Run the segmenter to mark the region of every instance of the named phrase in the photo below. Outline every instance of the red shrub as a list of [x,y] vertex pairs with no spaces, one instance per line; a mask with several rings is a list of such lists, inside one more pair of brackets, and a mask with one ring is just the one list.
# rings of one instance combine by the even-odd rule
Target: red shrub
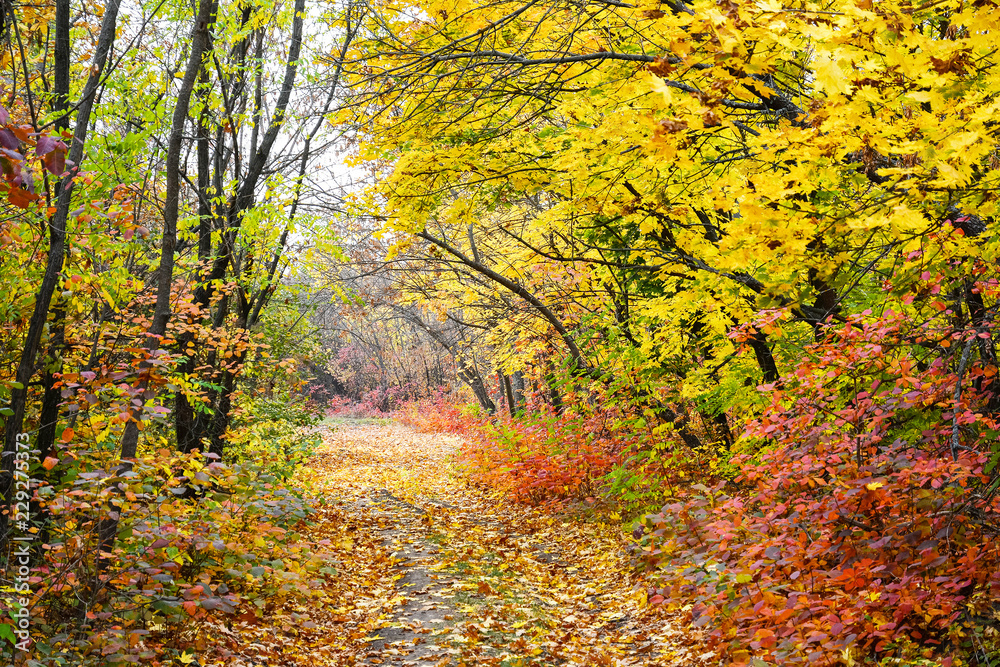
[[593,406],[584,401],[576,401],[559,416],[551,407],[533,399],[516,420],[501,416],[477,419],[466,432],[468,440],[463,448],[462,459],[467,465],[473,479],[489,486],[506,489],[518,500],[534,503],[584,499],[598,495],[607,484],[607,475],[624,460],[622,454],[630,442],[627,430],[615,430],[614,425],[622,416],[617,408],[604,408],[599,400]]
[[747,434],[759,448],[733,460],[742,472],[730,487],[695,485],[685,498],[646,518],[639,550],[649,569],[658,571],[665,587],[654,593],[692,604],[693,625],[707,627],[721,655],[736,663],[755,657],[780,664],[836,664],[922,655],[950,664],[954,657],[981,652],[991,606],[1000,601],[1000,545],[996,542],[999,520],[996,421],[990,413],[996,367],[975,364],[963,369],[978,333],[915,325],[906,318],[890,313],[870,323],[857,320],[831,332],[828,342],[815,345],[781,385],[766,387],[772,401],[761,417],[748,425]]
[[397,420],[420,431],[440,433],[464,433],[476,420],[465,406],[465,397],[439,389],[430,397],[410,402],[396,409],[393,416]]

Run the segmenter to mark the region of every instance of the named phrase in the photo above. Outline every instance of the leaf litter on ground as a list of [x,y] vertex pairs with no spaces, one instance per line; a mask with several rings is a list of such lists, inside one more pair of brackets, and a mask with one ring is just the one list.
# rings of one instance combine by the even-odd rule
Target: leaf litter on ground
[[257,613],[246,613],[234,622],[221,617],[212,622],[212,646],[203,653],[203,664],[246,665],[498,665],[697,665],[697,641],[665,609],[647,606],[645,592],[632,577],[622,527],[593,517],[554,513],[512,503],[500,493],[468,485],[455,463],[460,437],[418,432],[399,424],[347,424],[323,430],[324,445],[297,479],[318,498],[311,524],[303,530],[325,564],[306,586],[291,587],[286,595],[271,597]]

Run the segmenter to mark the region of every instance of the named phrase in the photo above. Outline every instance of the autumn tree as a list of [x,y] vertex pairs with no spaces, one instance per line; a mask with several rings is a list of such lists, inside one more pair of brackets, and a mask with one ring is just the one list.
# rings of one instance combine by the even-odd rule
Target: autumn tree
[[[0,133],[3,154],[0,295],[0,412],[5,428],[0,533],[7,568],[11,534],[32,537],[33,612],[48,631],[78,638],[58,649],[42,641],[40,646],[74,665],[100,658],[100,644],[118,657],[135,650],[135,639],[155,613],[233,610],[234,597],[221,594],[152,609],[166,595],[160,581],[150,588],[149,554],[169,543],[186,550],[199,530],[240,530],[212,513],[215,501],[198,502],[207,488],[254,497],[270,493],[256,486],[255,474],[288,475],[302,461],[300,424],[312,421],[314,409],[296,396],[303,382],[295,370],[314,348],[300,313],[288,316],[304,299],[288,276],[308,274],[308,252],[337,245],[335,234],[322,224],[334,201],[335,180],[320,164],[321,157],[340,137],[325,115],[339,104],[344,92],[336,84],[318,89],[316,79],[335,80],[363,8],[357,5],[319,5],[303,2],[100,3],[60,1],[6,6],[0,67],[4,72]],[[218,457],[231,439],[245,475],[219,477]],[[155,513],[201,527],[189,535],[162,534]],[[287,397],[280,411],[271,410],[276,394]],[[251,375],[241,394],[238,381],[249,368]],[[279,523],[260,517],[260,532]],[[1,625],[5,643],[11,626]],[[288,342],[298,330],[305,339]]]
[[[380,57],[355,72],[359,106],[379,120],[360,156],[392,160],[392,173],[372,194],[395,228],[412,231],[461,261],[475,262],[463,228],[501,228],[525,253],[566,268],[581,266],[610,299],[621,344],[654,349],[663,372],[682,375],[682,394],[725,409],[743,403],[745,376],[773,382],[794,353],[759,330],[738,347],[725,333],[767,306],[791,309],[787,338],[796,340],[825,320],[868,305],[865,292],[883,263],[951,218],[988,217],[989,134],[974,135],[987,104],[958,102],[945,91],[956,85],[968,99],[989,100],[989,85],[958,61],[979,39],[963,31],[966,9],[829,10],[671,5],[651,7],[594,2],[583,7],[533,1],[470,8],[460,13],[426,5],[427,21],[410,21],[386,8],[389,18],[371,30],[365,47]],[[866,44],[840,35],[842,24],[875,31],[896,21],[915,35],[926,68],[907,62],[908,75],[898,82],[886,73],[899,65],[890,57],[872,60]],[[534,306],[581,369],[593,363],[559,318],[549,318],[515,276],[481,274]],[[919,124],[945,116],[963,119],[962,131],[977,151],[955,151],[947,131]],[[917,130],[927,133],[922,145],[935,145],[930,162],[905,138]],[[960,156],[974,170],[962,179],[949,161]],[[941,98],[925,99],[933,92],[912,93],[931,78]],[[452,238],[435,236],[434,224],[455,224]]]
[[[860,494],[877,491],[884,474],[895,491],[864,498],[851,527],[875,541],[912,524],[887,522],[890,515],[931,523],[928,506],[889,509],[888,502],[930,484],[936,489],[991,489],[981,491],[928,493],[978,541],[994,534],[995,445],[988,443],[996,401],[986,377],[967,383],[969,369],[995,374],[992,285],[997,152],[993,114],[998,83],[990,38],[1000,17],[996,3],[752,3],[730,2],[624,3],[595,0],[581,3],[550,2],[385,5],[358,45],[354,101],[369,124],[356,155],[386,173],[364,200],[371,215],[429,245],[430,264],[446,256],[545,323],[551,367],[566,365],[566,377],[624,390],[640,414],[649,409],[679,446],[698,452],[707,439],[737,448],[750,474],[720,473],[719,485],[651,521],[650,531],[674,531],[668,516],[682,508],[690,519],[678,540],[700,540],[724,488],[734,528],[696,558],[715,558],[735,544],[771,559],[765,531],[739,533],[760,506],[769,522],[795,503],[833,503],[839,490],[778,492],[791,472],[822,464],[828,442],[855,443],[855,463],[815,473],[824,485],[837,478]],[[722,648],[729,659],[836,660],[837,648],[783,626],[781,635],[750,620],[780,587],[797,586],[778,556],[768,585],[731,605],[708,600],[720,590],[686,579],[673,593],[699,589],[702,620],[745,641]],[[885,425],[884,444],[857,445],[863,427],[845,417],[884,382],[909,383],[893,366],[930,374],[917,415]],[[903,639],[898,618],[858,643],[874,662],[913,639],[933,645],[926,627]],[[932,572],[950,578],[969,557],[963,547],[934,553]],[[912,480],[884,451],[937,468],[936,482]],[[861,557],[852,549],[830,546],[821,566],[845,572]],[[954,621],[973,589],[961,589],[935,609]],[[854,355],[879,358],[858,382],[839,381],[858,372]],[[649,546],[664,563],[674,539],[650,537]],[[903,408],[881,393],[870,419]],[[570,286],[572,309],[540,277]],[[917,433],[910,420],[951,425]],[[743,568],[717,575],[762,581]],[[977,569],[977,586],[993,590],[990,577]],[[851,599],[856,583],[830,584]],[[693,579],[723,583],[704,567]],[[743,428],[764,410],[766,427]],[[830,545],[851,534],[831,526]],[[514,333],[523,345],[533,337],[524,327]],[[793,540],[795,518],[778,535]],[[913,322],[912,330],[898,332],[900,318]],[[841,416],[826,421],[821,404]],[[968,418],[963,396],[977,406]],[[705,418],[694,433],[693,411]],[[767,454],[776,441],[782,456]]]

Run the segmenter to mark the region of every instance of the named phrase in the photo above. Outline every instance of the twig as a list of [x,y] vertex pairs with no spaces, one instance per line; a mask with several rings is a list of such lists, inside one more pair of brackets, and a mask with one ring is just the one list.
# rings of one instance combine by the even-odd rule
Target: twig
[[959,428],[958,415],[959,403],[962,393],[962,380],[964,373],[969,361],[972,346],[976,339],[975,335],[969,339],[964,347],[957,372],[957,382],[953,398],[954,408],[951,441],[951,453],[954,461],[957,461],[957,452],[959,448]]

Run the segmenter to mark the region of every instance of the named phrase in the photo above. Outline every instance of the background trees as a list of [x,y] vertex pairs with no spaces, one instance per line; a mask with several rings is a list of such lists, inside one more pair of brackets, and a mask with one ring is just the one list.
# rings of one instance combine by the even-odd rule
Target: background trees
[[[759,330],[738,350],[725,333],[767,307],[784,308],[791,316],[781,333],[803,340],[808,327],[870,305],[864,293],[883,264],[949,219],[991,214],[988,186],[993,145],[979,109],[992,99],[992,84],[957,62],[985,46],[966,29],[970,10],[897,8],[877,12],[768,8],[627,7],[602,1],[576,6],[518,1],[453,11],[427,6],[428,21],[392,14],[370,32],[366,45],[383,57],[356,71],[358,104],[379,119],[361,156],[394,160],[392,172],[373,195],[396,229],[410,230],[469,268],[477,259],[474,236],[495,236],[505,260],[520,253],[526,264],[479,276],[532,306],[580,369],[590,366],[600,346],[579,346],[578,337],[590,337],[588,326],[559,317],[528,288],[530,262],[541,262],[562,276],[585,274],[590,310],[615,323],[615,344],[654,349],[663,373],[680,374],[685,397],[725,392],[715,403],[737,403],[744,389],[726,378],[730,374],[776,381],[786,352]],[[894,20],[906,29],[925,68],[908,65],[900,79],[896,56],[870,56],[898,46]],[[940,128],[940,117],[962,118],[961,134],[974,150],[956,153],[955,130]],[[711,364],[684,359],[693,346]],[[948,90],[984,103],[957,103]],[[873,40],[830,35],[878,34]],[[955,165],[962,154],[964,177]]]

